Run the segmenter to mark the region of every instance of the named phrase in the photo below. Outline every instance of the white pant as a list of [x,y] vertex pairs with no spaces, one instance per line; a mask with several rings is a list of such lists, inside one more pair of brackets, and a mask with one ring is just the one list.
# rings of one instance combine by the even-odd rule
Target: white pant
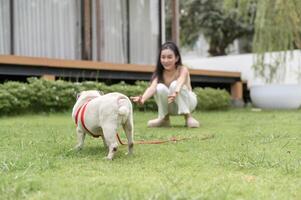
[[168,95],[170,95],[175,91],[176,87],[177,81],[174,81],[171,83],[169,88],[165,85],[161,83],[158,83],[154,97],[158,107],[158,118],[163,118],[168,114],[173,115],[188,114],[192,112],[196,107],[197,103],[197,99],[196,95],[192,91],[188,90],[186,86],[183,86],[181,90],[179,92],[175,100],[175,102],[168,104]]

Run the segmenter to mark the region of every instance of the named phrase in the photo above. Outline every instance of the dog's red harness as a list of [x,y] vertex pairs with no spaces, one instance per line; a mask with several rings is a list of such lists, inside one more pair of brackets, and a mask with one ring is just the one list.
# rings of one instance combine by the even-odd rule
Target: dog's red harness
[[75,123],[77,127],[78,125],[78,120],[80,119],[81,124],[86,131],[92,136],[96,138],[100,137],[98,135],[94,135],[86,126],[85,124],[85,120],[84,118],[87,104],[89,103],[91,99],[88,100],[88,101],[81,106],[79,108],[76,112],[75,119]]
[[[77,127],[78,125],[79,119],[83,128],[92,136],[96,138],[100,137],[98,136],[100,135],[95,135],[86,127],[85,122],[85,117],[84,119],[86,108],[91,99],[88,99],[84,104],[80,106],[76,112],[75,119],[75,123]],[[171,137],[170,139],[164,140],[145,141],[136,141],[135,144],[160,144],[170,142],[175,142],[183,140],[192,139],[190,138],[181,138]],[[127,143],[122,141],[117,132],[116,134],[117,138],[120,144],[122,145],[126,145]],[[202,138],[202,140],[204,139],[208,139],[214,137],[214,134],[213,136]],[[120,99],[119,97],[118,101]],[[119,102],[118,103],[119,105]]]

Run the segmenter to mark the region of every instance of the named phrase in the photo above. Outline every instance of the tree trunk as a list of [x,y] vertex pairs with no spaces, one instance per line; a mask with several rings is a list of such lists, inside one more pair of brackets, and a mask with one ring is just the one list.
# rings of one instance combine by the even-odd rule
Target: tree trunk
[[226,48],[224,47],[219,46],[215,44],[210,43],[208,53],[212,56],[221,56],[226,55],[226,51],[225,53]]

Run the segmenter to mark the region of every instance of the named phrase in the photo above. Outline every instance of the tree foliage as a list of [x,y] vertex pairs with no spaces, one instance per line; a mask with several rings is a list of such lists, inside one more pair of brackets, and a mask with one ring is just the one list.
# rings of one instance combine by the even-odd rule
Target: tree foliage
[[[237,8],[233,8],[226,10],[223,7],[223,0],[187,0],[183,1],[180,1],[180,36],[181,46],[192,47],[199,38],[200,34],[204,34],[205,37],[209,44],[209,48],[208,52],[213,56],[224,55],[226,54],[226,49],[234,40],[239,38],[253,33],[253,28],[254,18],[243,18],[241,14],[239,13]],[[256,8],[250,6],[248,9],[250,16],[254,16]],[[169,32],[171,23],[167,23],[167,35]],[[170,9],[166,9],[167,16],[170,16]],[[165,7],[170,8],[170,3]],[[166,20],[171,20],[170,17]]]
[[254,50],[259,53],[274,51],[291,50],[295,48],[301,48],[301,1],[297,0],[232,0],[225,0],[225,4],[228,9],[232,9],[234,5],[239,7],[240,14],[248,17],[245,12],[246,6],[252,3],[257,4],[257,12],[255,20],[255,29],[254,46]]
[[[257,63],[254,65],[256,74],[266,79],[267,82],[272,82],[275,77],[278,70],[285,64],[287,55],[285,54],[296,48],[301,49],[301,1],[297,0],[225,0],[225,4],[226,8],[231,9],[234,7],[238,7],[240,13],[246,18],[250,17],[245,12],[247,4],[257,3],[257,12],[255,20],[255,33],[253,41],[253,49],[257,54]],[[265,52],[272,52],[274,51],[282,51],[282,53],[270,58],[270,63],[265,63]]]

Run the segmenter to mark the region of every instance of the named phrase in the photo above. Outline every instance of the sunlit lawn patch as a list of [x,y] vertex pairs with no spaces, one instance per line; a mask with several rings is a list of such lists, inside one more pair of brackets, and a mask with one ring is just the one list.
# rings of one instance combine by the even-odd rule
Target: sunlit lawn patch
[[[300,199],[301,195],[301,111],[271,111],[255,112],[245,109],[220,112],[200,112],[193,115],[202,122],[202,126],[197,129],[190,129],[183,127],[184,121],[182,117],[172,117],[172,128],[146,128],[147,120],[156,117],[156,113],[135,112],[135,140],[142,140],[166,139],[173,136],[180,137],[192,137],[192,139],[178,142],[173,142],[157,145],[135,145],[133,157],[126,157],[126,147],[120,146],[115,158],[112,162],[102,159],[106,154],[102,141],[87,136],[85,145],[82,151],[78,152],[71,150],[76,143],[75,126],[69,114],[31,115],[12,117],[0,117],[0,193],[1,199]],[[120,134],[125,141],[124,133],[120,130]]]

